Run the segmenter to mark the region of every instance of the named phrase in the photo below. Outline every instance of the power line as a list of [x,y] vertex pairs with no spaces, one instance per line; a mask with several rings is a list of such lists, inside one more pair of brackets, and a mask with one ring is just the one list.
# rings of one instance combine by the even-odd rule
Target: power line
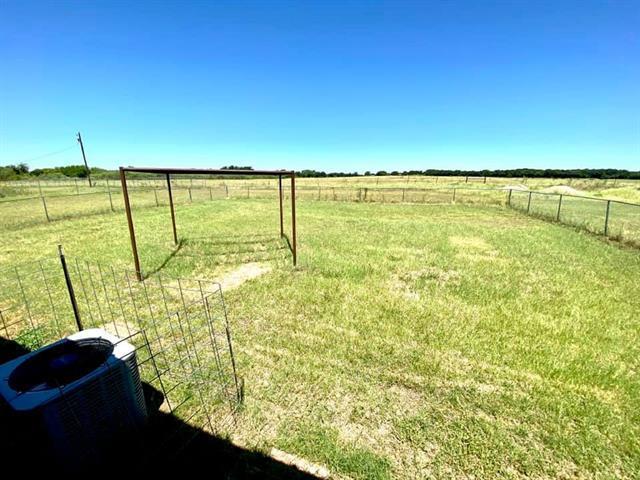
[[76,144],[70,146],[63,149],[37,156],[17,163],[27,163],[44,158],[56,155],[70,150],[76,148]]

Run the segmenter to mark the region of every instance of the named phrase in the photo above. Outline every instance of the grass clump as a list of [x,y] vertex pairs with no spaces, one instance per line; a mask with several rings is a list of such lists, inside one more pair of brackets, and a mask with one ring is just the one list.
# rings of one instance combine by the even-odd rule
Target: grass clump
[[391,471],[389,462],[366,449],[340,441],[336,429],[324,429],[315,424],[298,425],[295,431],[291,431],[284,429],[278,439],[278,446],[284,450],[294,452],[307,458],[323,463],[334,472],[348,476],[354,479],[386,480],[391,478]]

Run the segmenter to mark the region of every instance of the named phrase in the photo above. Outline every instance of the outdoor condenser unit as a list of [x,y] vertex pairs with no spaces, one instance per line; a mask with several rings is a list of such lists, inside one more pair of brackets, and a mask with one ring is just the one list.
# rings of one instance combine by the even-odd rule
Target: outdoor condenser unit
[[123,435],[137,430],[147,418],[143,392],[137,365],[135,347],[101,329],[87,329],[0,366],[0,395],[16,417],[22,430],[26,428],[38,443],[44,444],[45,450],[57,462],[65,464],[84,465],[103,462],[106,452],[113,451],[113,444],[125,438],[130,439],[133,435]]

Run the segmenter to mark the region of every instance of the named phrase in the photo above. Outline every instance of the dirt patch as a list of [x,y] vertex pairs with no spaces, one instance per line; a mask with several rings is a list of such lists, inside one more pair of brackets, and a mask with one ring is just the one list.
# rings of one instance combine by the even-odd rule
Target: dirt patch
[[503,190],[508,190],[523,191],[527,191],[529,190],[527,186],[522,184],[518,184],[516,185],[508,185],[504,187],[500,188]]
[[280,462],[295,467],[299,470],[307,473],[321,479],[325,479],[329,478],[330,474],[329,470],[322,466],[314,464],[304,459],[283,451],[273,448],[272,447],[270,454],[271,457]]
[[419,300],[420,297],[418,293],[414,291],[404,282],[398,277],[394,277],[391,283],[391,289],[405,297],[408,300],[415,301]]
[[551,186],[540,190],[540,192],[549,193],[563,194],[581,196],[585,196],[586,192],[579,190],[567,185],[557,185],[555,186]]
[[452,244],[458,249],[457,257],[469,261],[494,261],[498,260],[498,251],[493,249],[491,245],[485,240],[479,237],[466,237],[454,236],[449,239]]
[[405,272],[394,277],[392,281],[392,288],[410,300],[418,300],[422,291],[431,285],[435,285],[439,287],[449,284],[458,284],[460,277],[459,271],[451,270],[445,270],[434,266],[430,266],[420,270]]
[[408,272],[400,276],[400,280],[409,284],[418,284],[430,282],[440,285],[457,281],[460,277],[460,274],[454,270],[445,270],[432,266],[416,271]]
[[482,238],[478,237],[466,237],[454,236],[449,238],[449,241],[455,246],[459,248],[467,250],[482,251],[487,251],[491,249],[491,245]]
[[105,331],[121,339],[127,338],[139,332],[141,330],[135,325],[127,322],[119,321],[115,321],[106,322],[102,327]]
[[227,291],[238,287],[247,281],[251,280],[271,271],[271,266],[261,263],[252,262],[243,265],[225,275],[217,280],[221,285],[223,291]]

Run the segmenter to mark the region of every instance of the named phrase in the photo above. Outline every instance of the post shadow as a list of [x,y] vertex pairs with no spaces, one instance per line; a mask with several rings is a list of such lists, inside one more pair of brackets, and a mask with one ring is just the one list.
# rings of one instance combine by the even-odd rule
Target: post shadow
[[211,265],[238,265],[249,262],[263,262],[285,257],[285,251],[291,251],[291,245],[286,234],[282,237],[271,235],[238,235],[231,239],[227,237],[203,236],[185,237],[180,239],[177,246],[166,256],[158,266],[145,273],[144,278],[148,278],[161,271],[169,264],[181,258],[186,259],[193,258],[206,257]]

